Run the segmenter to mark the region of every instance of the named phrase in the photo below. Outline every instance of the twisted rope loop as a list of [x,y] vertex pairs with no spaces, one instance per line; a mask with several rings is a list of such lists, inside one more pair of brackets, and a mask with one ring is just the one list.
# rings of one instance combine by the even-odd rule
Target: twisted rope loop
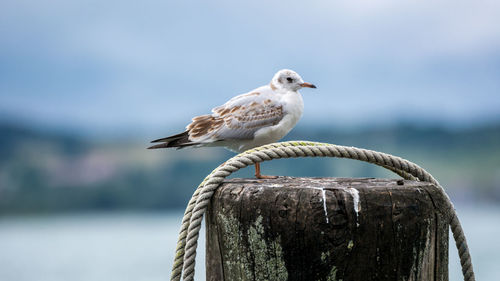
[[201,226],[202,219],[212,196],[224,179],[237,170],[260,162],[283,158],[310,157],[332,157],[354,159],[374,164],[392,171],[405,179],[429,182],[436,185],[446,200],[445,213],[446,219],[449,223],[455,240],[459,255],[465,281],[475,281],[471,259],[464,233],[452,203],[442,187],[430,174],[417,165],[402,158],[379,152],[353,147],[349,147],[323,143],[303,141],[291,141],[287,142],[275,143],[249,150],[235,156],[219,166],[207,176],[195,191],[184,213],[171,276],[171,281],[180,281],[182,276],[184,281],[193,281],[197,243]]

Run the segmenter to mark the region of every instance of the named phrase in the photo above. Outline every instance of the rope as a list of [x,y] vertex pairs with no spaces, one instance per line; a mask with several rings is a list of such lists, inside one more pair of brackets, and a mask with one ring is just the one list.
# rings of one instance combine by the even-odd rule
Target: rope
[[274,159],[304,157],[332,157],[354,159],[374,164],[392,171],[405,179],[429,182],[437,186],[446,202],[443,213],[451,228],[457,247],[464,277],[464,281],[475,281],[471,259],[465,236],[456,212],[452,203],[442,187],[430,174],[417,165],[402,158],[379,152],[353,147],[349,147],[323,143],[300,141],[288,141],[290,142],[273,143],[249,150],[235,156],[219,166],[207,176],[195,191],[187,206],[182,222],[170,281],[180,281],[182,276],[184,281],[194,281],[196,249],[203,216],[214,192],[227,176],[238,170],[257,163]]

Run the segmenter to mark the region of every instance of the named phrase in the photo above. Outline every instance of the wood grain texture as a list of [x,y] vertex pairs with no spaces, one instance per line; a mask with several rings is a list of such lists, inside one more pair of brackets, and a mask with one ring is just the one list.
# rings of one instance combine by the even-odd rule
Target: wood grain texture
[[281,177],[273,180],[237,179],[226,180],[214,194],[206,216],[207,249],[206,254],[207,280],[216,281],[249,280],[305,281],[362,280],[411,280],[448,281],[448,226],[437,208],[444,200],[434,186],[424,182],[378,179],[322,178],[299,178]]

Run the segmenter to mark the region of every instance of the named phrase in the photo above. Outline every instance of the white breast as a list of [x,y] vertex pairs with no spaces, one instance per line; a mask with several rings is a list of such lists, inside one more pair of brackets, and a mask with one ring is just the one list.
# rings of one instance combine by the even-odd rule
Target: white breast
[[297,123],[301,117],[303,112],[303,100],[300,94],[301,93],[289,91],[282,95],[281,102],[283,107],[283,111],[285,114],[283,118],[277,125],[260,129],[255,133],[255,137],[253,143],[257,146],[261,145],[275,142],[279,140],[285,136]]

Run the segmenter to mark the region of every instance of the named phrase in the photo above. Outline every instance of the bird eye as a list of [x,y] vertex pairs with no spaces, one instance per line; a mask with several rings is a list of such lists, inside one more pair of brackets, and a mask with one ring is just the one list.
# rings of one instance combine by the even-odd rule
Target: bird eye
[[286,78],[289,83],[290,83],[294,80],[290,77],[288,77]]

